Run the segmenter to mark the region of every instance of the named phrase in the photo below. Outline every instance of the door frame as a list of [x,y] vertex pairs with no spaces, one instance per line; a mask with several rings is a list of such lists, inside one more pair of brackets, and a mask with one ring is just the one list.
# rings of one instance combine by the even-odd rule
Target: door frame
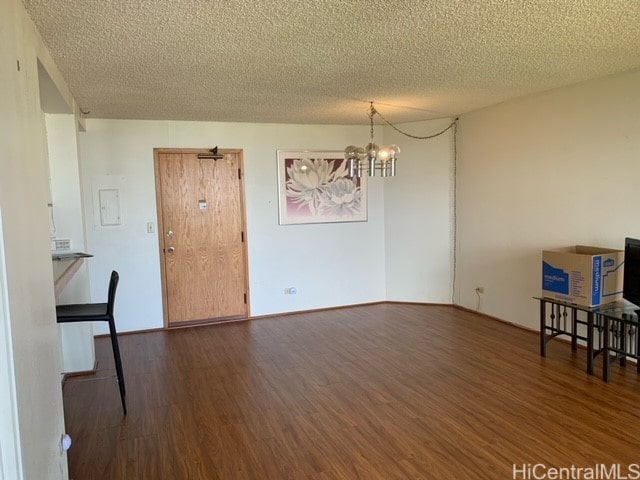
[[12,479],[23,480],[23,468],[19,429],[19,420],[17,406],[17,397],[15,381],[15,375],[9,305],[7,276],[5,260],[4,239],[2,221],[2,212],[0,209],[0,348],[0,397],[0,410],[6,413],[0,421],[0,479]]
[[218,149],[218,155],[231,154],[239,154],[239,177],[240,211],[244,239],[243,244],[244,268],[245,272],[244,281],[246,296],[246,314],[244,318],[222,319],[218,321],[204,322],[170,326],[168,316],[166,273],[164,260],[165,240],[162,210],[162,196],[161,181],[158,163],[160,154],[211,154],[211,149],[203,148],[153,148],[154,160],[154,169],[156,196],[157,227],[159,254],[161,274],[163,320],[163,329],[176,328],[209,323],[222,323],[228,321],[243,320],[250,317],[249,265],[248,258],[248,239],[246,219],[246,208],[245,187],[244,183],[245,177],[243,150],[238,148],[228,149]]

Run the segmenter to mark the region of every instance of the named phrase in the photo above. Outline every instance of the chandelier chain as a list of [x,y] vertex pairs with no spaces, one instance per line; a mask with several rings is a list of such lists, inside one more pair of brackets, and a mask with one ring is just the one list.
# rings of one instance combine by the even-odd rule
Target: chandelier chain
[[423,140],[434,138],[443,134],[453,127],[458,121],[458,118],[455,118],[454,121],[445,128],[439,132],[432,135],[424,136],[418,136],[407,133],[402,130],[390,122],[377,110],[372,106],[371,115],[371,119],[374,113],[378,115],[384,122],[403,135],[414,139]]
[[368,115],[370,119],[370,143],[374,143],[374,128],[373,117],[375,113],[377,113],[376,109],[373,106],[373,102],[370,102],[370,107]]

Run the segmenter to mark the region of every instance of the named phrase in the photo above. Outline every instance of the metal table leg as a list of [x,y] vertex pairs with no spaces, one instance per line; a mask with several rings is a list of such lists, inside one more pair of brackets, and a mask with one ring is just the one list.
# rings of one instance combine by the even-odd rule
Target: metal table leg
[[594,341],[594,315],[592,312],[588,312],[587,315],[587,371],[588,375],[593,375],[593,371],[594,349],[593,345]]
[[604,382],[608,382],[610,373],[609,350],[609,337],[610,323],[609,319],[606,315],[602,316],[604,325],[604,343],[602,351],[603,359],[603,367],[602,378]]
[[576,308],[571,308],[571,329],[572,333],[571,338],[571,348],[573,352],[577,351],[577,310]]
[[540,300],[540,354],[542,357],[546,357],[546,302],[544,300]]

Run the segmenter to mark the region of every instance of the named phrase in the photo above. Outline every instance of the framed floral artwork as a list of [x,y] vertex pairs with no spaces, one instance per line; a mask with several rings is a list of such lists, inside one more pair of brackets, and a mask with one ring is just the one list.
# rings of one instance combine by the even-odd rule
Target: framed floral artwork
[[328,151],[301,151],[277,150],[279,199],[279,221],[280,225],[296,224],[367,221],[367,177],[349,178],[347,162],[342,152]]

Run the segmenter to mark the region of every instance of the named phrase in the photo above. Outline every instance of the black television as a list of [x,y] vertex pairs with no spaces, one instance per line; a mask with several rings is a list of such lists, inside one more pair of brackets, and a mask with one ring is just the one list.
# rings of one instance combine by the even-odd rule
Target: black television
[[640,239],[626,238],[625,243],[624,271],[623,278],[623,298],[639,307],[640,307]]

